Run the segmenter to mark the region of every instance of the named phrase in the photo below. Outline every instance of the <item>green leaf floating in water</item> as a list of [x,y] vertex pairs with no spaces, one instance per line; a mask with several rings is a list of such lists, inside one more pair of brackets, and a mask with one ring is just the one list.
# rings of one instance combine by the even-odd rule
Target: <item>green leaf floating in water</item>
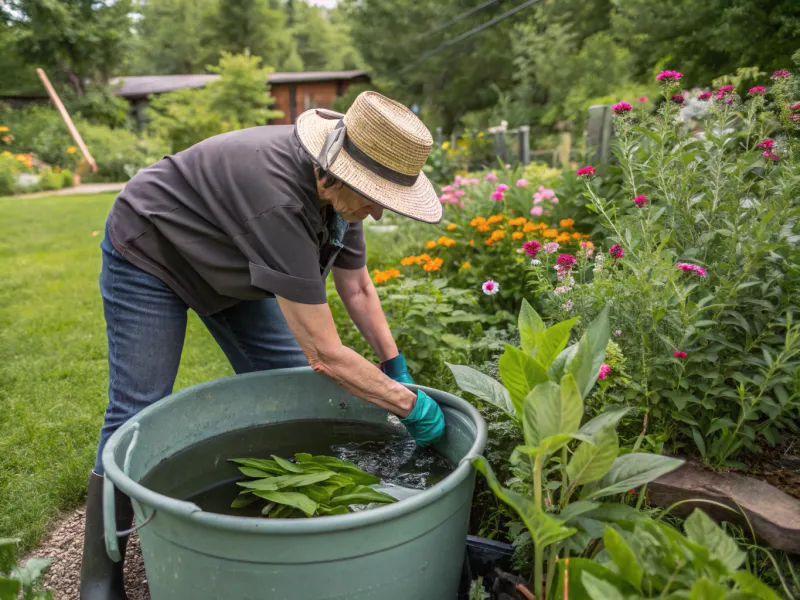
[[299,518],[317,516],[348,514],[352,505],[385,504],[396,502],[395,498],[370,487],[381,482],[379,478],[363,471],[352,463],[328,456],[315,456],[305,453],[297,453],[294,462],[275,456],[270,459],[229,459],[239,466],[239,471],[250,479],[236,483],[243,489],[231,504],[231,508],[242,508],[260,501],[264,503],[262,514],[269,518]]

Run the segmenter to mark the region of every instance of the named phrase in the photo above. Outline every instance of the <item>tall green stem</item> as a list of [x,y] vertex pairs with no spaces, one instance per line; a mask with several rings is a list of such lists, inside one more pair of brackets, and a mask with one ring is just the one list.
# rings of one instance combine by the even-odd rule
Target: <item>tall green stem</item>
[[[534,544],[534,581],[533,581],[535,597],[539,600],[544,600],[543,589],[543,558],[544,550],[540,544]],[[533,467],[534,489],[534,510],[542,511],[542,469],[543,465],[542,454],[536,456]]]

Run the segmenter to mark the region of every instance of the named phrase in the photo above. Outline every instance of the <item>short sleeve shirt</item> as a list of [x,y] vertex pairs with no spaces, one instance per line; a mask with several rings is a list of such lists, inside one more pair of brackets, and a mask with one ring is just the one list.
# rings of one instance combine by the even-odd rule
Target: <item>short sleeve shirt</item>
[[332,266],[356,270],[367,264],[362,223],[348,225],[342,240],[331,234],[333,221],[338,218],[330,207],[322,207],[317,191],[313,162],[302,147],[292,125],[248,128],[212,137],[138,172],[118,196],[109,214],[108,229],[112,244],[128,261],[159,278],[200,315],[210,315],[242,301],[278,296],[300,303],[319,304],[326,303],[325,278]]

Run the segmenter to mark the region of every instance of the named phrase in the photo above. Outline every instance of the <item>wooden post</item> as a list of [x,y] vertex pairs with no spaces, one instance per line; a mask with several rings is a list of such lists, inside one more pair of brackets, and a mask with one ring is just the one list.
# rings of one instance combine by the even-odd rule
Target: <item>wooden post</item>
[[97,165],[83,141],[81,137],[59,97],[50,82],[46,74],[43,69],[37,67],[36,71],[51,99],[59,111],[73,138],[94,173],[98,172]]
[[588,160],[595,165],[608,163],[610,156],[610,149],[613,132],[612,113],[610,104],[604,105],[593,105],[588,108],[589,116],[586,128],[586,143],[588,154]]
[[441,127],[437,127],[435,131],[436,132],[435,139],[435,140],[437,147],[441,148],[441,146],[443,142],[443,130]]
[[531,162],[530,153],[530,126],[524,125],[519,127],[518,133],[519,139],[519,161],[523,166],[527,166]]

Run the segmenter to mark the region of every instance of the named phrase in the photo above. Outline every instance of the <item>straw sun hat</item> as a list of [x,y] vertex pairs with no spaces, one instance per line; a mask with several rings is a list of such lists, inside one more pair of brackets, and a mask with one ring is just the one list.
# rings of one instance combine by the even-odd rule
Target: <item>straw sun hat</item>
[[300,115],[296,123],[297,133],[304,148],[318,165],[363,196],[391,211],[428,223],[438,223],[442,218],[443,209],[434,188],[422,170],[433,143],[431,134],[421,121],[406,107],[375,92],[362,92],[345,115],[322,109],[311,109]]

